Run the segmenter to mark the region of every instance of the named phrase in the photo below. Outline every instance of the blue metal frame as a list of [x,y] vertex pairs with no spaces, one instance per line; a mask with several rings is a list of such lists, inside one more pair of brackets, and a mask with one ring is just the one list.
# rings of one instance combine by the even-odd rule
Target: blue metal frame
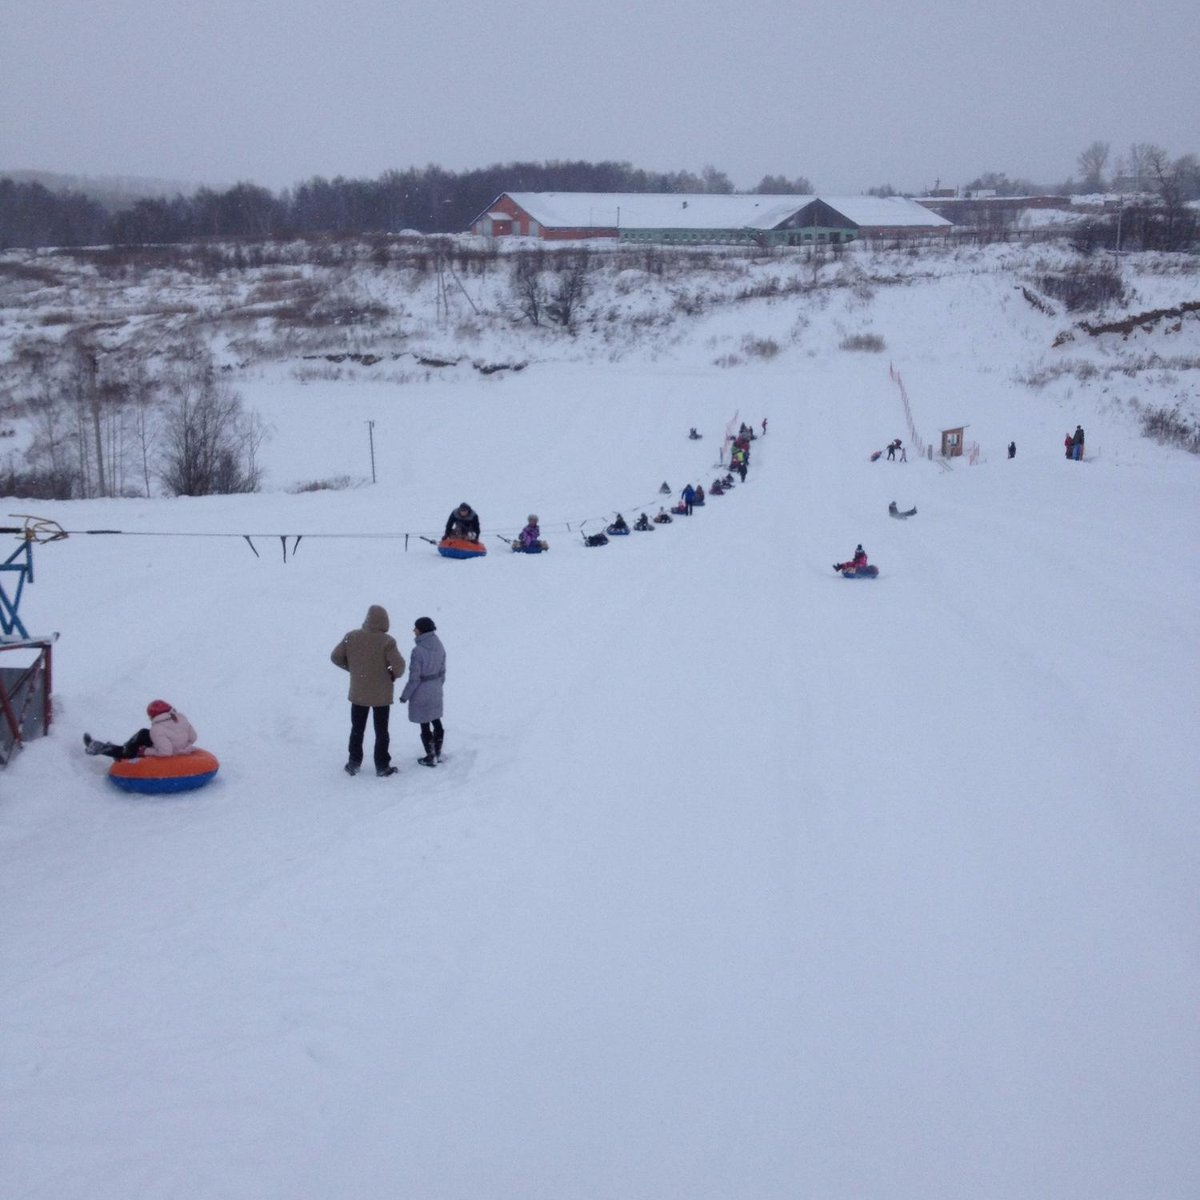
[[[7,636],[17,635],[22,638],[28,638],[29,634],[18,617],[18,610],[23,589],[26,580],[33,582],[32,542],[26,539],[0,566],[0,632]],[[4,588],[3,572],[15,573],[18,578],[11,598]],[[16,561],[23,556],[23,562]]]

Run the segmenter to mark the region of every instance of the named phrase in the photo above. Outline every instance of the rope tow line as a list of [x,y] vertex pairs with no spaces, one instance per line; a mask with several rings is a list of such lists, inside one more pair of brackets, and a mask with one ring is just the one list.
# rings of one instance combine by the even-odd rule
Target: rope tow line
[[[257,558],[261,558],[253,540],[279,538],[284,562],[289,558],[288,540],[292,539],[290,554],[294,557],[302,539],[379,540],[404,540],[404,548],[407,553],[410,539],[415,538],[437,545],[437,539],[422,532],[390,531],[355,533],[313,533],[289,534],[266,532],[250,533],[111,529],[105,528],[68,530],[55,520],[28,514],[8,514],[24,522],[19,526],[0,526],[0,534],[15,534],[28,543],[47,543],[66,539],[71,536],[106,536],[188,538],[242,538]],[[554,522],[544,527],[550,530],[560,525],[570,532],[580,530],[591,521],[607,521],[609,516],[592,516],[581,519]],[[661,494],[657,494],[653,500],[626,506],[624,511],[647,510],[661,500]],[[481,536],[491,533],[511,541],[508,535],[494,528],[481,531]]]

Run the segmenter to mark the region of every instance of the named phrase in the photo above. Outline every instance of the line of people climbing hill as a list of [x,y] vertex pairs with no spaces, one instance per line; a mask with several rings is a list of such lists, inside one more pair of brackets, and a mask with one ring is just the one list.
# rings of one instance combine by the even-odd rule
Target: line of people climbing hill
[[[580,526],[584,544],[591,547],[606,544],[609,537],[652,530],[655,524],[671,523],[672,515],[691,515],[695,508],[705,503],[706,495],[703,485],[689,483],[681,492],[679,501],[669,512],[663,507],[652,519],[643,511],[631,528],[619,511],[602,533],[584,533],[585,520]],[[737,434],[726,434],[730,468],[724,475],[713,479],[707,495],[722,496],[734,487],[734,473],[745,483],[749,468],[751,443],[757,436],[749,425],[742,422]],[[446,522],[440,545],[459,541],[467,546],[479,545],[482,534],[479,514],[465,500],[451,512]],[[526,523],[515,538],[499,535],[515,552],[540,553],[549,549],[549,544],[543,536],[537,514],[527,514]],[[693,426],[688,435],[690,440],[699,440],[701,436]],[[659,490],[661,494],[671,494],[672,489],[665,481]],[[767,419],[763,418],[761,425],[763,436],[767,429]]]

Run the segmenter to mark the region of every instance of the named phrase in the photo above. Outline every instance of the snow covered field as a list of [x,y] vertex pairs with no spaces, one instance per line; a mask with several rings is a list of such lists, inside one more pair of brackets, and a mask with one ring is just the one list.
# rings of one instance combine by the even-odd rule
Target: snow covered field
[[[262,494],[201,499],[2,503],[84,529],[180,536],[77,536],[39,548],[20,614],[32,634],[55,632],[55,727],[0,774],[0,1196],[23,1200],[372,1200],[392,1196],[444,1200],[963,1200],[1185,1200],[1200,1189],[1200,945],[1198,461],[1142,439],[1117,384],[1021,386],[1013,377],[1051,364],[1047,320],[1010,285],[964,273],[803,312],[792,299],[712,313],[684,338],[611,358],[583,347],[515,373],[403,385],[347,379],[300,383],[275,366],[248,373],[238,390],[274,427]],[[433,616],[448,653],[446,764],[428,771],[403,706],[392,711],[394,778],[345,777],[346,680],[327,655],[374,602],[385,605],[406,656],[415,617]],[[80,737],[126,738],[157,695],[181,707],[223,766],[209,788],[161,801],[116,792]],[[748,482],[673,525],[587,550],[577,530],[659,506],[658,484],[710,483],[725,425],[734,417],[770,427],[754,445]],[[925,439],[953,416],[983,448],[979,464],[867,461],[906,427],[888,359],[903,373]],[[481,562],[443,561],[425,541],[463,498],[480,511],[490,554]],[[367,474],[367,420],[375,421],[377,484],[290,495],[303,480]],[[780,354],[721,369],[713,360],[749,330],[779,339]],[[861,541],[882,573],[875,583],[842,581],[830,567]],[[536,511],[551,552],[514,556],[500,543]],[[887,338],[883,355],[839,351],[838,338],[870,329]],[[1065,462],[1062,434],[1085,424],[1091,462]],[[1178,386],[1159,377],[1124,384],[1145,400]],[[919,516],[889,520],[890,499]]]

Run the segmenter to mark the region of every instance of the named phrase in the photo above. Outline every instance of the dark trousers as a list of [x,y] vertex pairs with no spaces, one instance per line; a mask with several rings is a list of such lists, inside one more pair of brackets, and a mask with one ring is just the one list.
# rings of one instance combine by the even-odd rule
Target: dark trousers
[[110,748],[102,752],[116,761],[138,758],[138,750],[153,745],[149,730],[143,727],[123,744],[118,746],[109,744]]
[[374,740],[374,762],[377,770],[385,768],[391,764],[389,726],[390,706],[368,706],[351,704],[351,730],[348,747],[349,761],[357,765],[362,763],[364,736],[368,714],[373,714]]

